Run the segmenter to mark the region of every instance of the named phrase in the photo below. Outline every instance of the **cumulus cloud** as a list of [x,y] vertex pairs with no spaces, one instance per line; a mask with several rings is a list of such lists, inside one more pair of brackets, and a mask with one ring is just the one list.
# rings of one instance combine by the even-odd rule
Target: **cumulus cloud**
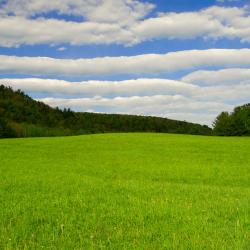
[[[147,15],[155,7],[151,4],[143,1],[131,0],[65,0],[61,1],[57,0],[53,1],[43,0],[39,1],[31,0],[19,0],[17,1],[7,1],[6,5],[3,5],[0,12],[0,45],[8,47],[17,46],[24,44],[32,45],[37,44],[58,44],[67,43],[72,45],[95,44],[122,44],[127,46],[131,46],[145,41],[157,39],[194,39],[200,37],[214,39],[224,38],[233,39],[238,39],[244,42],[250,42],[250,35],[249,24],[250,22],[249,9],[245,7],[223,7],[215,6],[195,12],[167,13],[161,13],[148,19]],[[62,14],[77,15],[82,16],[83,20],[80,22],[67,21],[62,19],[30,18],[32,16],[52,11],[56,11]],[[13,15],[6,15],[11,12]]]
[[174,52],[163,54],[147,54],[135,56],[109,57],[86,59],[59,59],[44,57],[21,57],[0,55],[0,73],[11,73],[37,75],[72,75],[77,76],[104,75],[127,74],[142,74],[170,72],[187,69],[193,69],[199,67],[221,67],[225,68],[232,67],[250,67],[250,49],[210,49],[208,50],[193,50]]
[[127,24],[139,20],[146,16],[155,6],[152,4],[145,1],[131,0],[63,0],[55,0],[51,1],[47,0],[10,0],[1,6],[0,14],[4,15],[9,14],[13,14],[17,16],[21,16],[30,17],[40,14],[48,13],[54,11],[60,14],[73,15],[83,17],[86,21],[97,22],[114,23]]

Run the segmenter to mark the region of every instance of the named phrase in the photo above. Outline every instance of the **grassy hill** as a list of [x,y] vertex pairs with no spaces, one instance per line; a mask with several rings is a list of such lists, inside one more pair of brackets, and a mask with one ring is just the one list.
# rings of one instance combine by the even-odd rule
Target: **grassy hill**
[[0,141],[0,249],[200,249],[250,249],[250,138],[237,138],[158,134],[131,134],[113,134],[89,135],[74,137],[42,138],[10,139]]
[[20,91],[14,91],[10,88],[0,86],[0,137],[30,137],[49,136],[72,135],[112,132],[153,132],[172,133],[191,134],[210,135],[212,130],[208,127],[182,121],[179,121],[156,117],[150,117],[127,115],[98,114],[73,112],[68,109],[60,110],[57,108],[52,108],[45,104],[34,100]]

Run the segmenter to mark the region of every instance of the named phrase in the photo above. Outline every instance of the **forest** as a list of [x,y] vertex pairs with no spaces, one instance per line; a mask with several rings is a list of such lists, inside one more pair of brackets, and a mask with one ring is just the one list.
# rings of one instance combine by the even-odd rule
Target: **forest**
[[198,124],[191,123],[184,121],[178,121],[165,118],[144,116],[109,114],[102,114],[82,112],[74,112],[69,109],[65,109],[53,108],[43,103],[34,100],[20,90],[14,91],[12,88],[1,85],[0,88],[0,138],[23,137],[58,136],[64,136],[96,133],[119,132],[148,132],[171,133],[184,134],[207,135],[212,135],[212,129],[207,126]]

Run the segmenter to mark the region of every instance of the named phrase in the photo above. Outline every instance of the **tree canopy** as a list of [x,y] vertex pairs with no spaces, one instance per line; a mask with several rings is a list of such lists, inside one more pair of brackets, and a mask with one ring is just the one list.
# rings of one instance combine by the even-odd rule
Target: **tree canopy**
[[214,134],[218,135],[227,136],[239,136],[250,135],[250,103],[242,106],[236,107],[232,113],[224,112],[221,113],[216,119],[213,125],[214,129]]

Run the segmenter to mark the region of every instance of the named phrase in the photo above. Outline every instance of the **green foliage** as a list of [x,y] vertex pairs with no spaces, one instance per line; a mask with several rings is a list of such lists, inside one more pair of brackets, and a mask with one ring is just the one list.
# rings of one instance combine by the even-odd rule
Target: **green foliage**
[[216,135],[235,136],[239,136],[250,135],[250,103],[239,107],[236,107],[232,113],[230,114],[227,112],[222,112],[216,119],[214,123],[214,132]]
[[73,112],[69,109],[61,110],[57,108],[52,108],[45,104],[34,100],[20,91],[14,91],[10,88],[0,86],[0,116],[6,121],[13,124],[12,129],[17,129],[16,133],[16,137],[41,136],[68,135],[76,135],[90,133],[119,132],[153,132],[170,133],[193,134],[210,135],[212,130],[208,127],[182,121],[177,121],[163,118],[153,117],[148,117],[128,115],[101,114]]
[[108,134],[71,137],[14,139],[0,140],[0,249],[142,249],[207,249],[222,250],[231,249],[248,250],[250,245],[250,137],[237,138],[157,134],[127,134]]
[[1,117],[0,118],[0,138],[11,138],[18,137],[18,136],[15,130]]

